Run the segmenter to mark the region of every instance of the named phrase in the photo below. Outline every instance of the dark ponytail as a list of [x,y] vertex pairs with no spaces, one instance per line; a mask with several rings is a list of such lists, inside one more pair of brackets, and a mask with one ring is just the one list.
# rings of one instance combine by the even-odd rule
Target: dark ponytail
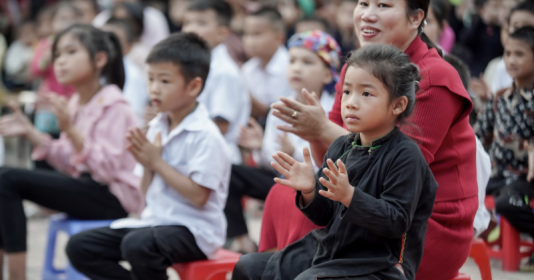
[[122,91],[125,81],[125,73],[120,43],[118,39],[113,33],[105,32],[90,25],[82,24],[74,24],[57,34],[52,47],[52,53],[55,54],[59,40],[66,34],[70,34],[79,40],[83,46],[87,49],[91,59],[94,61],[95,55],[100,52],[106,52],[108,59],[107,63],[102,69],[101,77],[105,78],[107,84],[116,84]]
[[407,16],[409,17],[423,9],[424,17],[418,28],[418,32],[423,42],[425,42],[429,49],[433,48],[437,50],[440,56],[443,57],[443,53],[441,49],[434,44],[423,31],[423,27],[427,16],[428,10],[430,4],[430,0],[405,0],[407,5]]

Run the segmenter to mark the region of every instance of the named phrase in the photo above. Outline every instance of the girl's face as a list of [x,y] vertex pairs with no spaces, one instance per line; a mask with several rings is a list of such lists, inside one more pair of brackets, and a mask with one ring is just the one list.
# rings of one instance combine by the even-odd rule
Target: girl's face
[[436,18],[434,13],[432,9],[430,8],[429,8],[426,19],[427,23],[424,28],[424,32],[434,44],[438,44],[443,30],[440,25],[440,24]]
[[509,33],[513,33],[518,29],[522,27],[529,26],[534,26],[534,15],[531,13],[527,11],[515,11],[514,13],[510,15]]
[[506,69],[509,75],[515,80],[527,80],[532,78],[534,71],[534,55],[531,47],[528,43],[512,38],[508,38],[505,45],[504,58]]
[[356,34],[362,47],[372,44],[387,44],[392,45],[404,51],[411,43],[417,34],[417,29],[421,21],[424,14],[422,11],[415,17],[411,21],[406,14],[406,1],[402,0],[360,0],[354,11],[353,15]]
[[56,12],[54,17],[52,21],[52,29],[55,34],[59,33],[59,32],[73,24],[79,21],[78,20],[78,19],[75,12],[70,8],[66,7],[62,7],[64,8],[61,8]]
[[70,34],[65,34],[59,39],[54,55],[54,73],[59,83],[65,85],[76,85],[85,82],[93,76],[97,70],[94,66],[94,62],[91,59],[88,51],[77,38]]
[[344,123],[351,132],[360,132],[372,134],[374,132],[378,134],[396,123],[397,115],[394,114],[394,109],[390,100],[390,96],[388,91],[380,80],[367,71],[359,67],[353,66],[349,66],[346,72],[343,87],[343,92],[341,104],[341,112]]
[[304,87],[311,92],[313,91],[318,94],[322,93],[323,86],[330,83],[333,78],[330,70],[320,58],[317,54],[305,48],[299,47],[294,47],[289,50],[290,59],[287,68],[287,78],[292,89],[299,95]]

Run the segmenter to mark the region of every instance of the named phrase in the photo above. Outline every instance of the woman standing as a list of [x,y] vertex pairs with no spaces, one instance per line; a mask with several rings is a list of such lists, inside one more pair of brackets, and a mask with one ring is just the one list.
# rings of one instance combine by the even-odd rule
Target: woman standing
[[[354,11],[355,31],[361,45],[378,44],[390,44],[404,51],[420,69],[422,77],[416,99],[416,107],[410,120],[418,129],[411,129],[409,125],[401,129],[416,140],[439,185],[433,212],[428,224],[423,257],[417,276],[417,280],[449,280],[457,275],[459,269],[467,258],[473,236],[473,220],[478,206],[476,172],[476,146],[475,137],[468,121],[468,116],[472,109],[472,103],[456,71],[445,61],[441,58],[440,53],[422,31],[430,0],[407,0],[403,1],[383,0],[360,0]],[[292,125],[280,126],[281,131],[294,133],[306,140],[310,141],[314,158],[320,162],[329,146],[338,137],[349,132],[342,127],[341,105],[342,85],[337,84],[336,102],[327,120],[319,103],[312,95],[304,93],[309,105],[304,105],[282,97],[282,103],[273,104],[273,114]],[[345,65],[340,81],[344,81]]]

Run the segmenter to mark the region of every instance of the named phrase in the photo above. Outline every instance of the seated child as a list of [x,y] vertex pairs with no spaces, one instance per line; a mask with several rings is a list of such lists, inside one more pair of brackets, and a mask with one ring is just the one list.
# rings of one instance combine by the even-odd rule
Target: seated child
[[118,38],[121,44],[123,55],[123,60],[125,71],[125,85],[123,90],[125,99],[129,102],[131,107],[137,118],[137,123],[139,127],[145,127],[145,119],[144,121],[145,110],[149,104],[148,89],[146,83],[147,79],[145,74],[142,69],[137,66],[128,55],[137,40],[131,22],[123,19],[114,18],[110,18],[102,28],[102,30],[114,33]]
[[[528,26],[518,29],[510,35],[505,44],[504,58],[509,75],[513,78],[514,82],[511,88],[498,92],[495,97],[487,102],[479,122],[479,132],[485,142],[491,144],[490,154],[495,171],[490,181],[494,181],[487,188],[493,187],[490,192],[498,195],[495,200],[496,211],[507,219],[517,230],[534,236],[534,213],[530,203],[534,196],[534,184],[532,177],[534,166],[529,160],[529,154],[533,155],[534,139],[534,27]],[[534,266],[534,255],[527,264],[531,271]]]
[[[206,108],[195,100],[203,87],[209,71],[210,58],[209,49],[205,42],[196,35],[188,33],[178,33],[167,38],[153,48],[147,60],[148,66],[150,95],[152,103],[160,112],[151,123],[146,137],[139,129],[131,130],[127,137],[129,144],[129,150],[139,163],[133,172],[142,177],[140,187],[145,196],[146,206],[139,219],[128,218],[116,221],[109,227],[87,231],[72,237],[67,246],[67,254],[74,267],[91,279],[167,279],[166,268],[175,263],[188,262],[210,258],[224,242],[226,226],[223,210],[226,197],[230,167],[229,152],[218,129],[210,119]],[[127,260],[133,268],[129,272],[118,263],[122,260]]]
[[[244,195],[264,200],[274,184],[273,179],[276,174],[270,165],[274,152],[281,151],[287,153],[300,160],[302,159],[302,149],[309,146],[308,142],[293,134],[287,134],[277,129],[277,125],[287,125],[288,123],[278,117],[268,114],[264,137],[261,127],[251,118],[249,127],[241,127],[240,146],[253,151],[254,159],[259,168],[239,165],[233,165],[227,202],[225,212],[229,224],[228,231],[228,238],[237,238],[229,249],[246,252],[256,251],[254,246],[249,246],[253,243],[248,236],[247,229],[240,201]],[[306,90],[317,93],[318,100],[312,100],[321,104],[327,115],[334,103],[334,93],[326,90],[327,86],[332,87],[337,81],[340,50],[339,46],[331,36],[324,32],[318,30],[295,34],[289,41],[289,61],[286,72],[288,81],[292,89],[291,101],[298,103],[308,104],[301,91]]]
[[245,91],[238,66],[230,56],[224,43],[230,31],[229,26],[232,16],[232,11],[228,3],[218,0],[193,0],[184,16],[183,32],[191,32],[197,34],[207,42],[211,50],[211,58],[210,71],[203,92],[199,97],[198,101],[206,107],[212,119],[219,128],[224,137],[231,152],[232,164],[238,164],[242,162],[241,154],[237,144],[240,127],[246,125],[250,116],[250,95]]
[[4,83],[9,90],[20,89],[31,90],[33,87],[32,82],[32,78],[30,74],[30,67],[34,53],[35,44],[38,39],[36,32],[36,25],[31,21],[26,21],[21,23],[17,29],[17,39],[9,47],[5,55],[5,63],[3,66],[6,74]]
[[246,88],[251,96],[251,102],[252,106],[251,115],[262,123],[264,123],[271,104],[277,101],[280,96],[291,96],[292,90],[287,81],[286,76],[286,71],[289,60],[289,55],[287,49],[284,45],[285,41],[285,26],[281,15],[276,9],[265,7],[252,14],[245,17],[243,41],[245,51],[248,57],[252,57],[242,67],[242,73]]
[[400,131],[396,125],[401,124],[412,113],[420,76],[417,66],[411,63],[408,56],[393,46],[385,45],[372,45],[360,49],[351,55],[344,80],[341,112],[344,123],[352,133],[335,140],[327,151],[322,168],[314,178],[314,168],[308,148],[304,148],[304,162],[299,162],[283,152],[278,152],[273,156],[277,163],[271,165],[287,179],[275,178],[276,182],[296,190],[296,205],[313,223],[327,228],[315,230],[277,253],[255,253],[242,256],[235,267],[232,279],[294,279],[298,280],[350,278],[359,279],[414,279],[422,257],[426,230],[438,186],[417,144]]

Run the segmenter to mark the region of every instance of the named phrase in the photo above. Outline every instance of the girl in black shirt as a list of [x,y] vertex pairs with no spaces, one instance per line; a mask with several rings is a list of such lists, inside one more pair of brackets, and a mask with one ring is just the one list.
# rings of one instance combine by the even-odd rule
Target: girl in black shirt
[[437,184],[417,144],[396,128],[412,113],[420,76],[417,66],[411,63],[408,56],[396,48],[388,45],[371,45],[355,51],[350,57],[343,87],[342,114],[345,125],[351,133],[334,141],[326,154],[322,168],[315,178],[309,150],[304,148],[304,163],[298,162],[288,155],[280,152],[272,156],[277,162],[272,164],[286,179],[275,178],[276,182],[297,190],[296,205],[311,221],[326,228],[312,231],[308,235],[276,253],[260,253],[244,255],[236,265],[232,279],[306,280],[315,279],[414,279],[422,256],[427,224],[433,208]]

